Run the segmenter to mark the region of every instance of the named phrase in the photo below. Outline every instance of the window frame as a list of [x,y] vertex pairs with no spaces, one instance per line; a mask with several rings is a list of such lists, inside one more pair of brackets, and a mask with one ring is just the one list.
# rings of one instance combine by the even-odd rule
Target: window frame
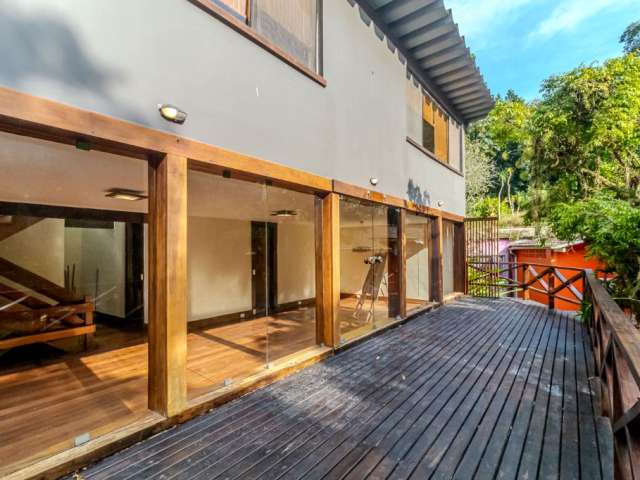
[[319,3],[317,7],[316,56],[317,71],[312,70],[294,57],[253,29],[251,25],[251,12],[255,0],[247,0],[247,18],[243,19],[241,15],[235,12],[228,6],[223,6],[219,0],[187,0],[207,13],[226,24],[238,33],[281,60],[288,65],[317,83],[323,87],[328,84],[323,76],[323,0],[314,0]]

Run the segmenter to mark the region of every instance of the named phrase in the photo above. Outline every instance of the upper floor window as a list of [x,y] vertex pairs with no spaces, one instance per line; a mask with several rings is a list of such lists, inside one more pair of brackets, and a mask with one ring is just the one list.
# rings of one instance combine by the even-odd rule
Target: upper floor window
[[319,72],[318,47],[319,17],[319,0],[213,0],[213,2],[221,6],[243,21],[265,39],[278,47],[301,64],[315,72]]
[[433,157],[441,162],[451,166],[456,170],[460,171],[461,152],[457,142],[461,132],[456,122],[451,119],[439,105],[422,92],[421,88],[415,85],[412,80],[408,78],[407,85],[407,119],[408,137],[414,145],[418,145],[430,153]]

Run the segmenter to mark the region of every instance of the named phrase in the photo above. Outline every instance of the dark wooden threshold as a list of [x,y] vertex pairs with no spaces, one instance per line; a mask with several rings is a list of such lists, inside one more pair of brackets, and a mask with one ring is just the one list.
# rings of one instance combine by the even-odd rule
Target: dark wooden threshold
[[420,151],[431,159],[437,162],[451,171],[462,177],[464,176],[463,173],[453,167],[447,163],[439,159],[431,152],[425,148],[420,144],[411,138],[407,136],[406,141],[411,145]]
[[207,0],[188,0],[193,4],[204,11],[222,22],[246,38],[284,62],[299,72],[308,77],[323,87],[327,85],[325,78],[301,63],[296,59],[268,40],[230,13],[218,6]]

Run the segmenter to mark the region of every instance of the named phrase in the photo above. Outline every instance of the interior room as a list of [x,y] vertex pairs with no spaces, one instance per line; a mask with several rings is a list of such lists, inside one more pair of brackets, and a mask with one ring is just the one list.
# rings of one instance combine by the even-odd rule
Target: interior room
[[91,145],[66,145],[4,133],[0,137],[0,280],[0,438],[0,472],[77,445],[149,415],[147,405],[144,262],[147,168],[146,161],[89,150]]
[[189,293],[188,334],[188,368],[195,380],[188,385],[188,398],[193,398],[222,386],[230,385],[287,359],[292,355],[316,346],[315,287],[315,196],[274,186],[268,183],[234,179],[228,172],[220,176],[190,169],[188,177],[188,286]]
[[342,196],[340,203],[340,307],[338,313],[341,341],[345,342],[388,324],[398,318],[400,314],[399,280],[400,264],[398,228],[400,214],[398,209]]

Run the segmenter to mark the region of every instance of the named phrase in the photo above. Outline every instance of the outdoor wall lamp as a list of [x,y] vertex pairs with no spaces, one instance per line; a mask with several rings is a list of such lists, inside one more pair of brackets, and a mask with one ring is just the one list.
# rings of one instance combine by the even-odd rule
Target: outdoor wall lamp
[[371,177],[370,180],[371,185],[375,186],[379,183],[379,179],[375,177]]
[[187,117],[187,113],[181,110],[177,107],[169,104],[158,104],[158,109],[162,117],[167,120],[179,124],[183,124]]
[[444,205],[444,201],[443,200],[439,200],[437,203],[438,207],[442,207]]

